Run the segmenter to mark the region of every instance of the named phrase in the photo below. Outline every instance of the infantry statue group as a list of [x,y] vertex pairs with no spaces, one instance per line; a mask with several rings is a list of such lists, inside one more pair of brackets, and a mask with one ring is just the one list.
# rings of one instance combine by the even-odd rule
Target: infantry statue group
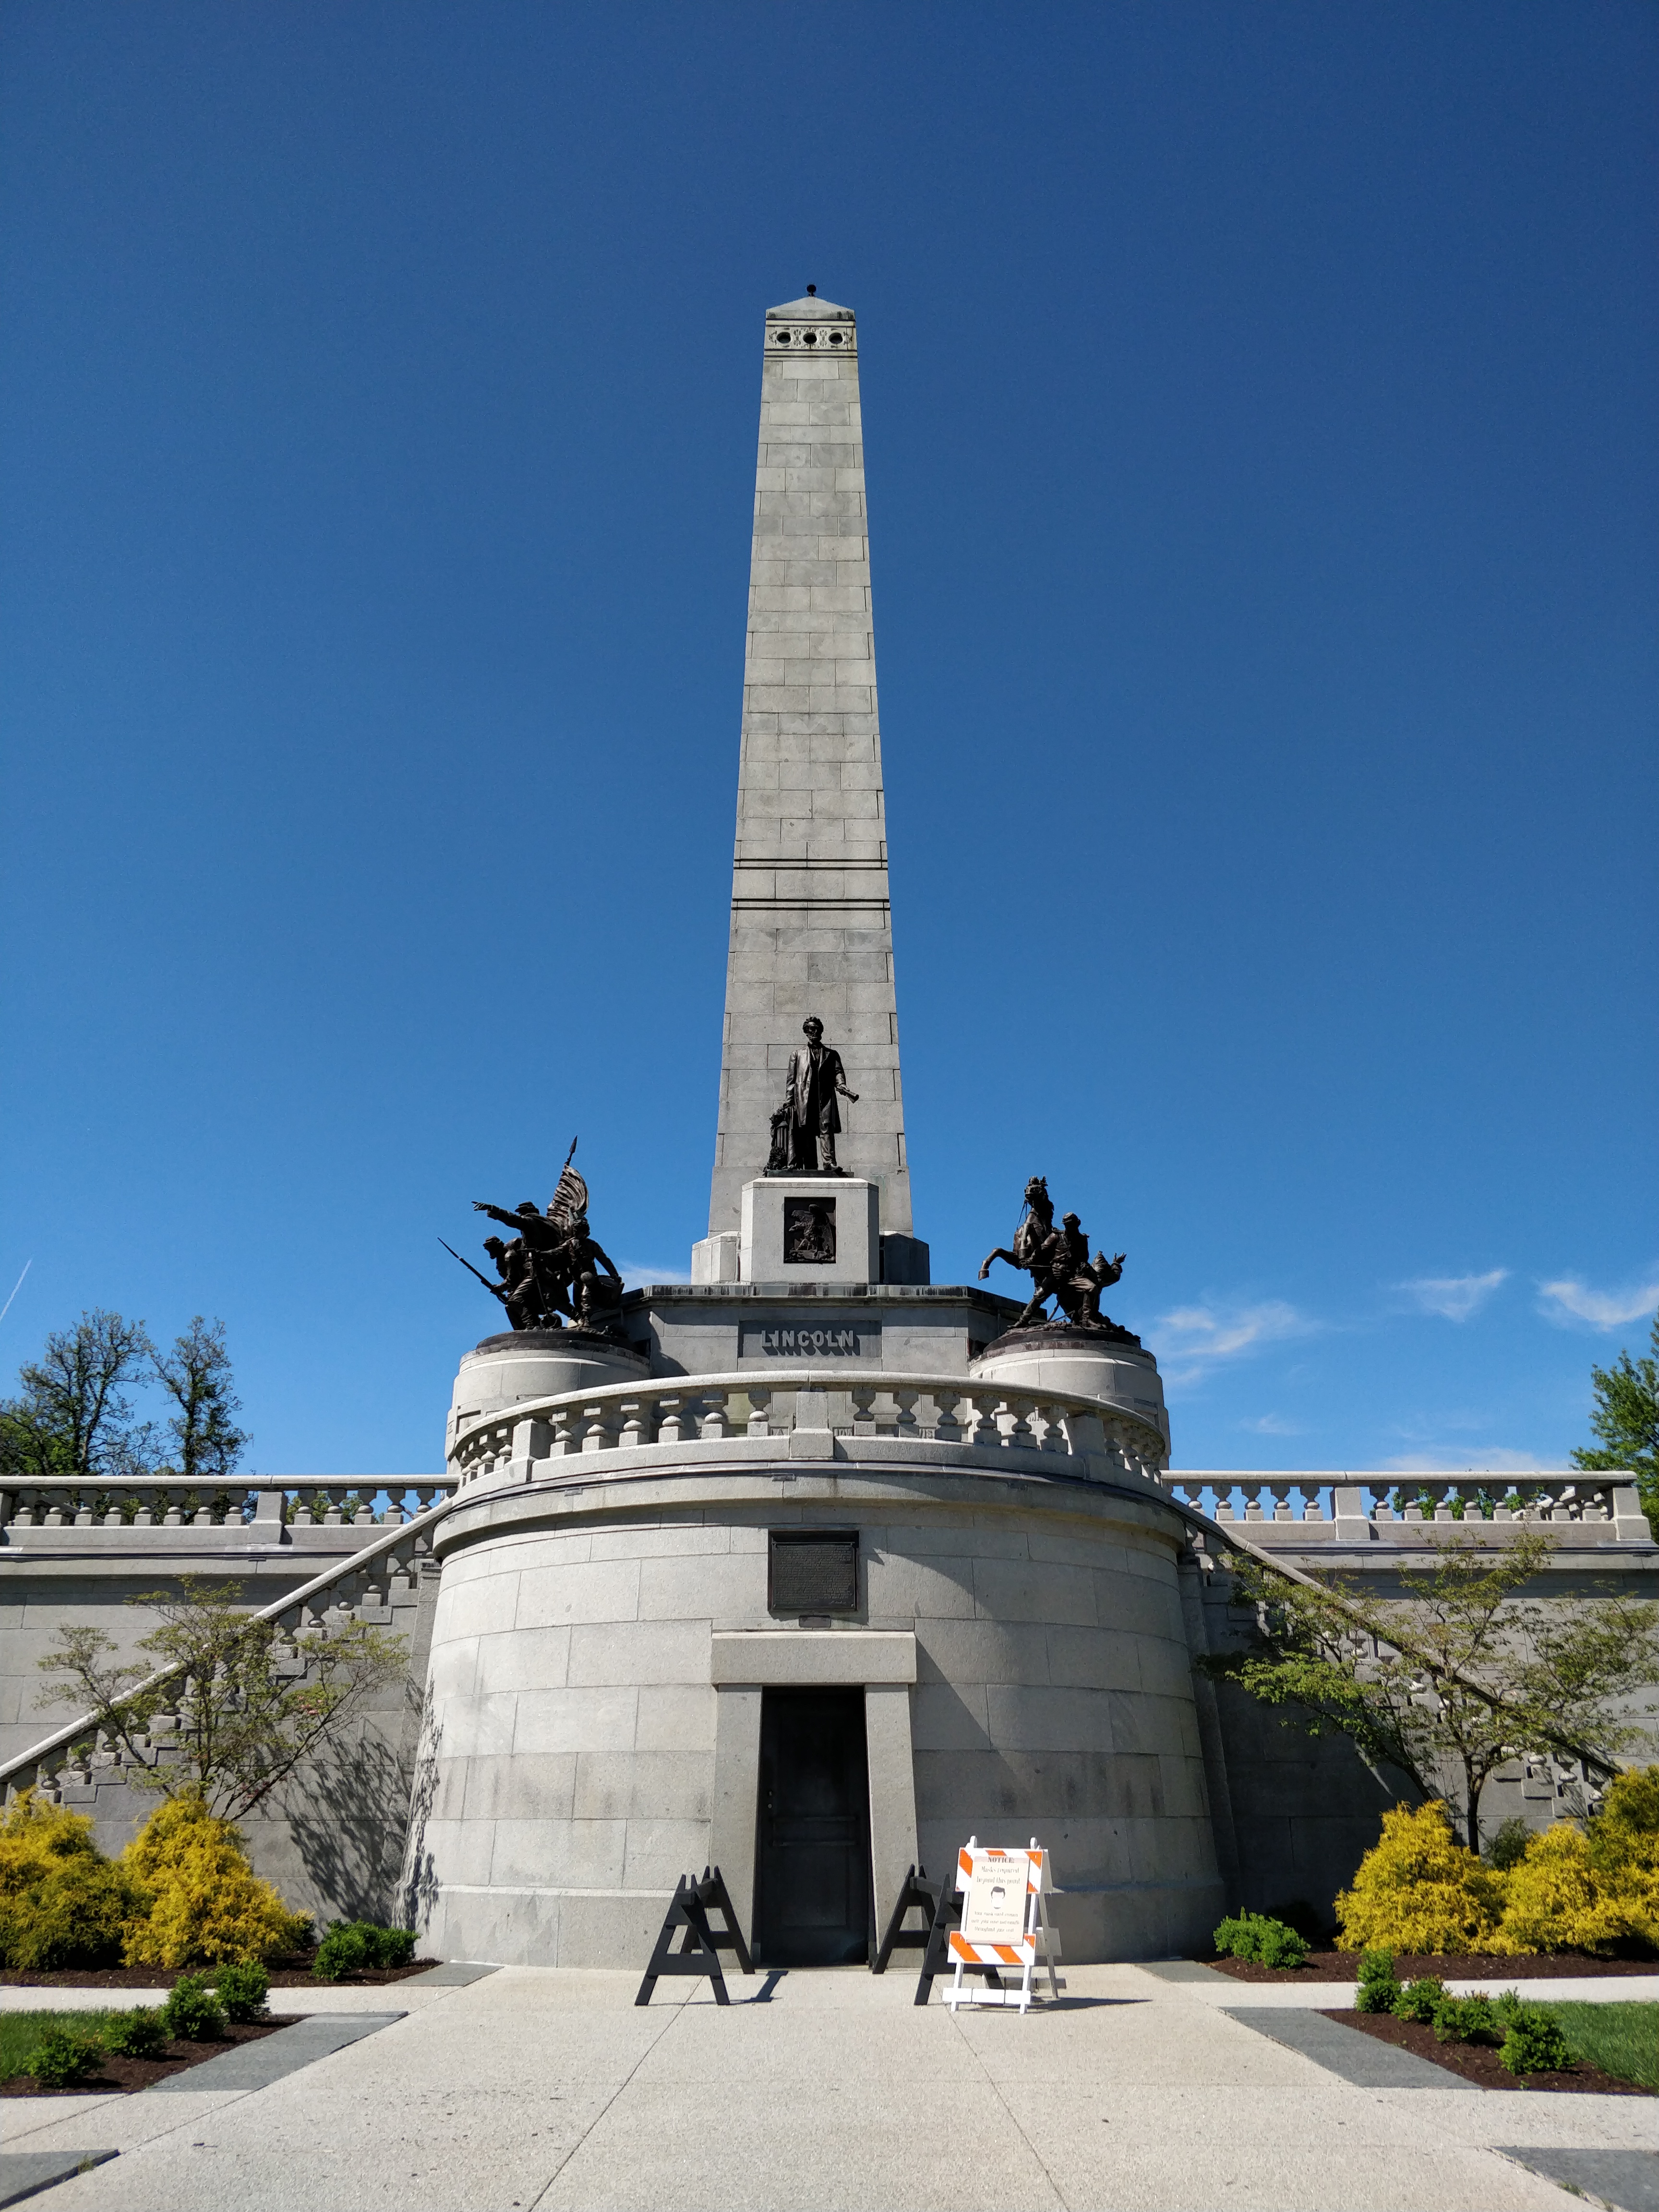
[[[611,1334],[619,1322],[623,1285],[617,1268],[591,1235],[586,1219],[587,1188],[568,1158],[544,1214],[529,1200],[510,1212],[482,1200],[474,1206],[516,1233],[508,1243],[495,1236],[483,1240],[500,1279],[495,1283],[463,1261],[503,1305],[515,1332],[571,1326]],[[997,1259],[1030,1274],[1034,1293],[1012,1327],[1019,1329],[1040,1324],[1094,1331],[1116,1328],[1100,1311],[1100,1294],[1120,1279],[1126,1255],[1090,1256],[1088,1240],[1076,1213],[1066,1213],[1057,1227],[1045,1178],[1032,1177],[1024,1192],[1025,1211],[1010,1248],[995,1248],[978,1271],[982,1281]],[[844,1176],[836,1162],[836,1138],[841,1128],[838,1098],[858,1101],[848,1086],[841,1054],[823,1042],[823,1024],[814,1016],[802,1024],[808,1042],[790,1055],[785,1100],[772,1116],[768,1175]],[[1051,1297],[1056,1310],[1051,1320],[1045,1309]]]
[[516,1232],[509,1242],[494,1235],[483,1240],[500,1280],[495,1283],[462,1260],[502,1304],[514,1332],[574,1327],[603,1334],[613,1334],[620,1316],[623,1282],[616,1265],[592,1236],[586,1218],[588,1194],[585,1181],[571,1166],[574,1142],[544,1213],[529,1199],[510,1212],[486,1201],[474,1201],[474,1208]]

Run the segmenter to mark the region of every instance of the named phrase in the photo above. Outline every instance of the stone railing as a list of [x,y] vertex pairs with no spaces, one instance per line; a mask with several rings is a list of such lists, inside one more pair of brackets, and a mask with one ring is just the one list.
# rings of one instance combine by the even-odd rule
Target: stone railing
[[[388,1515],[368,1541],[289,1594],[248,1616],[250,1621],[275,1622],[280,1632],[276,1651],[278,1668],[299,1675],[306,1664],[295,1640],[301,1635],[326,1634],[331,1627],[353,1620],[386,1626],[416,1603],[421,1576],[432,1571],[430,1530],[453,1509],[455,1500],[452,1485],[427,1486],[442,1491],[436,1501],[405,1521],[398,1507],[395,1522]],[[93,1715],[83,1714],[0,1765],[0,1797],[7,1801],[31,1785],[54,1800],[92,1790],[100,1780],[115,1780],[134,1762],[125,1749],[98,1733]],[[145,1765],[173,1756],[173,1728],[159,1716],[149,1737],[138,1746]],[[133,1686],[143,1692],[167,1683],[177,1669],[163,1669]]]
[[30,1531],[191,1529],[234,1534],[240,1528],[254,1542],[283,1543],[294,1529],[400,1526],[447,1496],[453,1488],[453,1477],[341,1478],[246,1475],[221,1485],[185,1483],[176,1479],[147,1478],[117,1483],[8,1484],[0,1489],[0,1547]]
[[838,1446],[848,1458],[909,1456],[927,1463],[983,1469],[988,1458],[1031,1472],[1059,1472],[1058,1460],[1084,1462],[1064,1471],[1097,1480],[1123,1475],[1144,1480],[1156,1477],[1166,1453],[1161,1433],[1141,1419],[1097,1400],[1050,1392],[1025,1392],[967,1377],[805,1370],[780,1382],[748,1373],[700,1377],[668,1377],[522,1401],[459,1430],[449,1458],[462,1489],[489,1477],[502,1481],[556,1478],[580,1459],[584,1476],[599,1473],[592,1461],[626,1454],[629,1464],[735,1458],[831,1456]]
[[1423,1531],[1479,1526],[1486,1539],[1526,1528],[1571,1528],[1577,1543],[1651,1540],[1631,1474],[1617,1472],[1415,1474],[1308,1473],[1266,1474],[1165,1469],[1156,1478],[1174,1497],[1224,1527],[1234,1523],[1256,1542],[1293,1548],[1310,1544],[1406,1544],[1425,1540]]

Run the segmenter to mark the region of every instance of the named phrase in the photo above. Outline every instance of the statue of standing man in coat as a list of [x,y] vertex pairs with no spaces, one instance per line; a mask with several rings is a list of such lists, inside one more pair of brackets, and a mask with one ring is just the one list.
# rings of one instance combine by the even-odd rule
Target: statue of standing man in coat
[[791,1054],[785,1105],[775,1120],[773,1154],[768,1172],[842,1174],[836,1158],[836,1139],[841,1128],[838,1095],[856,1103],[858,1096],[848,1089],[840,1053],[823,1043],[823,1024],[814,1015],[802,1024],[807,1044]]

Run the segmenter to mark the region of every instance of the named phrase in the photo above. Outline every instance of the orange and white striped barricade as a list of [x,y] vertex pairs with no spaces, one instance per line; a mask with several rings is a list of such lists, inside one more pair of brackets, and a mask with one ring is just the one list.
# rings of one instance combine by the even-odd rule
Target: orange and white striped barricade
[[[1048,1919],[1047,1899],[1053,1888],[1049,1853],[1038,1846],[1035,1838],[1024,1851],[982,1846],[972,1837],[959,1852],[956,1887],[963,1893],[961,1928],[949,1933],[949,1954],[956,1971],[944,2001],[953,2008],[959,2004],[1016,2006],[1023,2014],[1040,1994],[1032,1984],[1040,1961],[1047,1971],[1049,1996],[1056,1999],[1063,1985],[1054,1964],[1060,1954],[1060,1938]],[[985,1976],[983,1988],[964,1984],[964,1972]],[[1004,1986],[1003,1977],[1018,1972],[1018,1987]]]

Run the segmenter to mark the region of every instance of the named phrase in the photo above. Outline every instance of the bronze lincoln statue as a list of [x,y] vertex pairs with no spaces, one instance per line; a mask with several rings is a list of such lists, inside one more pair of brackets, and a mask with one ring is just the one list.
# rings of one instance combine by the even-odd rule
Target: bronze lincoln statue
[[807,1043],[792,1053],[787,1073],[786,1102],[774,1119],[773,1152],[767,1171],[842,1174],[836,1163],[836,1139],[841,1127],[837,1095],[856,1103],[858,1095],[848,1089],[840,1053],[823,1043],[823,1024],[814,1015],[802,1024]]

